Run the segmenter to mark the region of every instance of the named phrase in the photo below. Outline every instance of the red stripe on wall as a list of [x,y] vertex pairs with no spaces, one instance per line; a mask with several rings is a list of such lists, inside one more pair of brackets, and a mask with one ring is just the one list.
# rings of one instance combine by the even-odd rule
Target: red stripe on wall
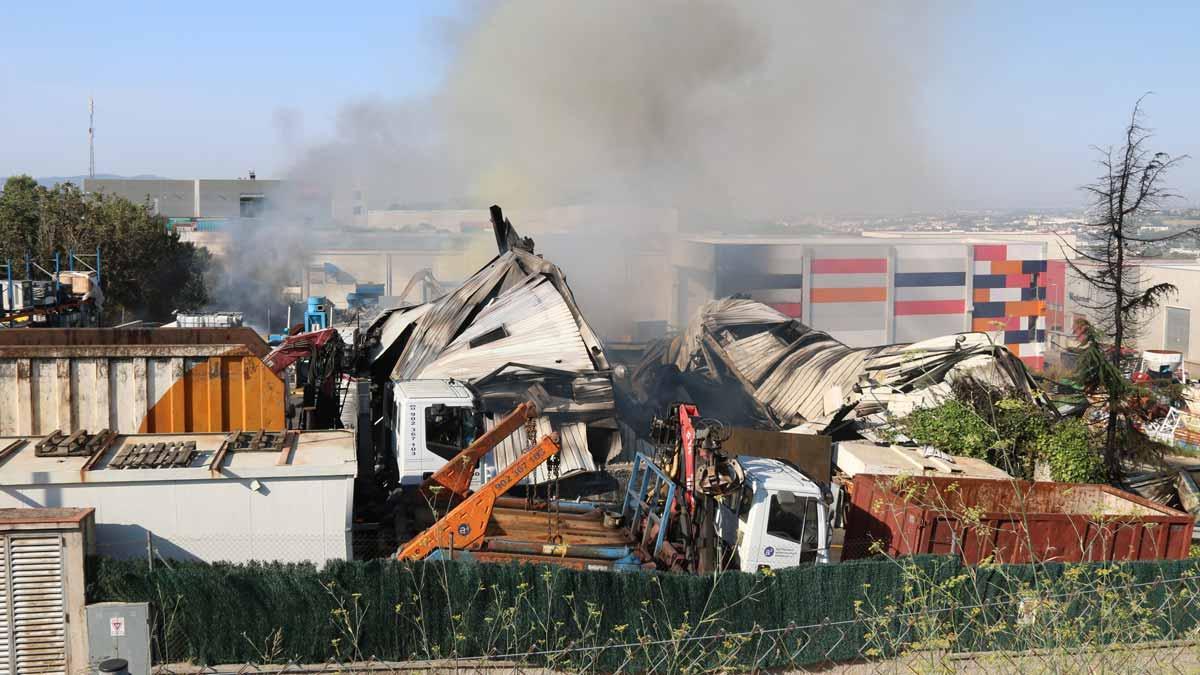
[[1006,274],[1005,288],[1027,288],[1031,286],[1032,279],[1032,275],[1028,274]]
[[885,301],[887,297],[887,288],[813,288],[811,292],[811,302],[816,303],[849,302],[862,302]]
[[811,273],[818,274],[861,273],[887,273],[887,259],[813,259],[811,266]]
[[974,257],[976,261],[1002,261],[1007,259],[1007,245],[976,245],[974,248]]
[[1026,357],[1019,357],[1022,362],[1030,369],[1036,371],[1040,371],[1044,369],[1045,363],[1045,356],[1028,356]]
[[784,302],[780,303],[766,303],[771,307],[791,318],[800,318],[802,315],[802,303],[793,303]]
[[965,300],[927,300],[925,301],[899,301],[895,302],[894,312],[896,316],[955,314],[963,314],[965,310]]

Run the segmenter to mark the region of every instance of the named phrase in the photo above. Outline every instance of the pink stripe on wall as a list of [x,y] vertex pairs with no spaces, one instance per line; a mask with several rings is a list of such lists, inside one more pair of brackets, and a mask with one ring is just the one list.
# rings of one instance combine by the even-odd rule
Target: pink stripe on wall
[[1007,245],[976,245],[974,248],[974,257],[976,261],[1002,261],[1007,259]]
[[791,318],[800,318],[802,315],[802,303],[796,303],[779,302],[775,303],[766,303],[771,307]]
[[811,270],[812,274],[867,273],[887,273],[887,259],[821,259],[812,261]]
[[896,316],[953,314],[963,314],[965,310],[965,300],[928,300],[924,301],[895,301],[894,311]]

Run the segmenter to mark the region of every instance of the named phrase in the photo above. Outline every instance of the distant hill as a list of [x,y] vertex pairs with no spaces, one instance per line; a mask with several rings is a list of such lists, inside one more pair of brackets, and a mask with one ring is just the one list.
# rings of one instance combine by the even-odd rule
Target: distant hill
[[[77,175],[75,176],[55,176],[37,177],[35,180],[41,185],[45,187],[50,188],[62,183],[69,182],[82,187],[82,182],[86,175]],[[131,176],[125,176],[113,174],[97,174],[94,178],[101,179],[132,179],[161,180],[165,178],[160,176],[147,174]],[[0,186],[1,188],[6,178],[0,178]]]

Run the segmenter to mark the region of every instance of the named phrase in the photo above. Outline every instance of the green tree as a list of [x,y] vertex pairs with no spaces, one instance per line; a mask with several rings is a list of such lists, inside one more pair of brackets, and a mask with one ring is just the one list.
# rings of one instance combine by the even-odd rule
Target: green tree
[[47,261],[57,252],[73,251],[90,253],[99,247],[102,253],[102,273],[106,315],[110,317],[142,318],[148,320],[168,320],[174,310],[195,310],[208,303],[206,276],[211,267],[211,258],[207,251],[181,241],[175,232],[167,230],[164,219],[152,215],[147,207],[119,197],[100,194],[86,194],[73,184],[65,183],[48,190],[26,176],[9,178],[0,197],[0,254],[15,262],[22,259],[27,250],[36,260]]
[[[1142,319],[1177,290],[1169,283],[1148,284],[1137,260],[1148,246],[1199,233],[1195,227],[1163,237],[1145,238],[1140,236],[1141,226],[1169,200],[1177,196],[1165,184],[1166,175],[1187,156],[1174,157],[1148,148],[1152,133],[1142,125],[1141,99],[1138,99],[1126,124],[1121,144],[1098,149],[1102,174],[1095,182],[1083,188],[1091,199],[1090,220],[1087,224],[1088,243],[1072,248],[1076,257],[1067,261],[1073,273],[1095,292],[1079,303],[1089,314],[1098,331],[1111,341],[1112,350],[1108,357],[1115,370],[1120,370],[1124,346],[1135,341]],[[1120,392],[1106,389],[1107,417],[1104,450],[1106,468],[1111,476],[1119,476],[1124,443],[1122,439],[1133,428],[1122,414]],[[1096,381],[1106,387],[1113,382],[1110,378]],[[1093,369],[1097,378],[1104,374]]]

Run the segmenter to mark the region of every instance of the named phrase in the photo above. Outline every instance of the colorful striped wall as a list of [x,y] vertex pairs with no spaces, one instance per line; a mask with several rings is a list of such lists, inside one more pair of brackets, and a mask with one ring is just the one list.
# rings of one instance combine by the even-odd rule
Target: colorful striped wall
[[1044,244],[976,244],[974,250],[972,329],[991,332],[1029,366],[1038,369],[1043,368],[1046,325],[1046,310],[1045,306],[1048,271]]
[[802,317],[803,303],[803,246],[790,244],[731,244],[715,247],[715,296],[719,298],[741,294],[773,307],[788,316],[798,319]]
[[919,341],[934,336],[962,332],[966,326],[968,247],[964,244],[920,246],[899,246],[895,247],[894,304],[894,342],[902,343]]
[[815,246],[810,249],[810,277],[811,281],[809,323],[848,344],[864,346],[886,344],[890,339],[888,328],[889,246]]
[[741,294],[771,306],[854,347],[913,342],[969,330],[989,331],[1031,367],[1042,368],[1048,316],[1056,303],[1060,306],[1065,279],[1065,262],[1046,260],[1045,244],[900,243],[888,245],[808,242],[804,243],[714,243],[714,297]]

